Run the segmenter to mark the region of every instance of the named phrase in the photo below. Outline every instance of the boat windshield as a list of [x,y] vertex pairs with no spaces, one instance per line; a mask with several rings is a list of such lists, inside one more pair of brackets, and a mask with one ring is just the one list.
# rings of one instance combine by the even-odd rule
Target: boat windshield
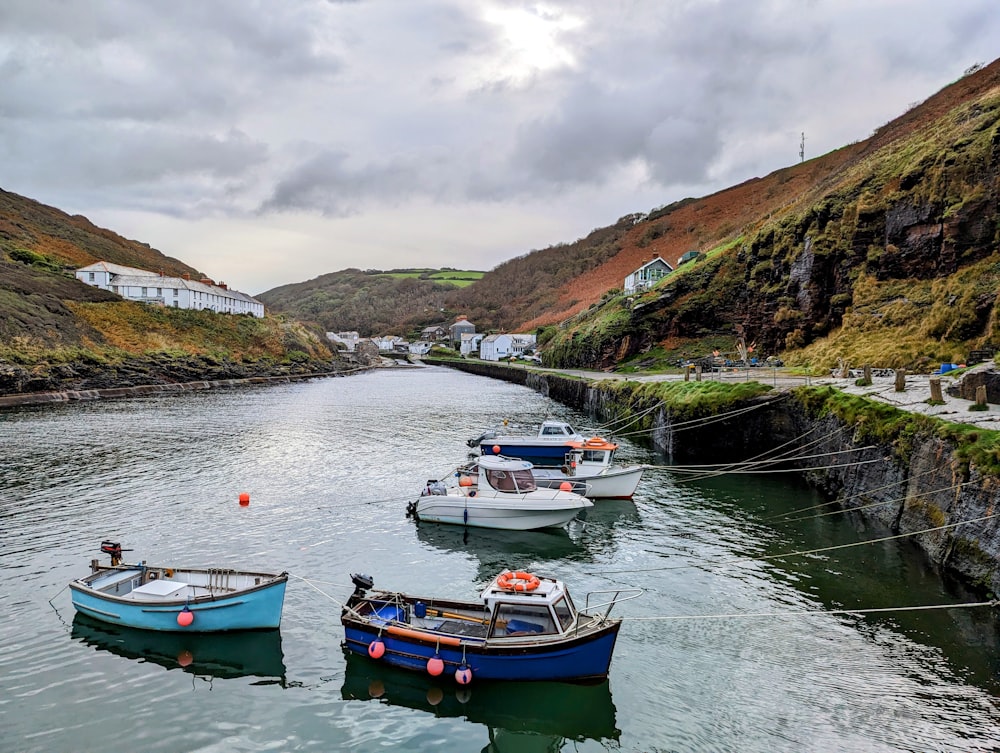
[[574,619],[575,610],[568,594],[564,598],[560,598],[553,606],[556,615],[562,627],[563,631],[568,630]]
[[605,450],[585,450],[582,451],[581,460],[585,462],[603,465],[610,464],[610,453]]
[[487,470],[486,475],[490,486],[499,491],[510,492],[528,492],[538,489],[530,469],[522,470]]

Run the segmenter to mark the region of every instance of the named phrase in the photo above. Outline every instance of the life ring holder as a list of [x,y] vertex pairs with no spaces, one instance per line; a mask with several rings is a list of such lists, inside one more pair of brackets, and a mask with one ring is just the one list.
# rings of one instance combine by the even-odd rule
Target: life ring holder
[[524,592],[528,592],[536,590],[540,586],[540,581],[539,577],[531,573],[520,571],[509,571],[498,576],[497,583],[498,588],[509,591]]

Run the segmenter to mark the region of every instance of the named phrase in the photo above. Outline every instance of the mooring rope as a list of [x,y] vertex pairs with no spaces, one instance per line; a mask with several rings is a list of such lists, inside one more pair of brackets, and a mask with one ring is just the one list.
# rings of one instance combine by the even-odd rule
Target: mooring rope
[[[669,429],[674,432],[693,428],[697,428],[728,420],[764,407],[768,407],[777,402],[784,400],[787,396],[783,394],[751,406],[736,409],[726,412],[679,422],[670,425]],[[652,428],[616,434],[616,436],[634,436],[650,434],[668,427],[650,427]]]
[[814,459],[854,453],[877,448],[876,444],[861,447],[807,455],[791,456],[782,456],[757,460],[751,460],[722,465],[714,464],[679,466],[672,465],[656,466],[646,466],[652,468],[665,469],[681,473],[704,473],[708,475],[715,475],[718,470],[737,472],[752,472],[754,468],[765,467],[779,463]]
[[733,619],[775,617],[798,617],[814,615],[856,615],[899,612],[928,611],[946,609],[975,608],[987,606],[992,607],[1000,606],[1000,600],[993,599],[989,601],[961,603],[856,609],[821,609],[775,612],[710,614],[692,615],[630,616],[621,617],[622,621],[666,621],[716,619]]
[[[707,563],[709,566],[728,565],[737,565],[757,562],[761,560],[771,560],[797,556],[803,556],[902,539],[934,532],[956,528],[968,524],[980,522],[997,517],[1000,513],[993,513],[988,515],[951,524],[929,528],[911,532],[833,546],[787,552],[771,555],[748,556]],[[703,567],[705,563],[687,563],[689,564],[622,570],[602,570],[603,575],[669,571]]]
[[817,519],[823,517],[855,511],[864,510],[890,504],[897,504],[905,501],[911,498],[919,498],[927,495],[951,491],[976,482],[970,481],[958,484],[917,493],[879,502],[870,503],[865,505],[848,507],[816,514],[815,515],[784,519],[787,522],[796,522]]

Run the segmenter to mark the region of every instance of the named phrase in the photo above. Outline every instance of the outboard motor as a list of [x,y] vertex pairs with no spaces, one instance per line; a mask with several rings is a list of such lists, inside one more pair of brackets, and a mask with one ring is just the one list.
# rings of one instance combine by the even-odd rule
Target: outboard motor
[[467,440],[467,445],[471,448],[475,448],[479,446],[481,442],[487,439],[491,439],[497,437],[497,431],[495,430],[489,430],[485,432],[477,438],[473,439]]
[[122,554],[123,550],[119,543],[106,540],[101,542],[101,552],[110,555],[112,567],[117,566],[122,562]]
[[364,596],[365,592],[373,587],[374,583],[373,579],[370,575],[356,574],[352,574],[351,577],[355,590],[352,596],[360,598]]

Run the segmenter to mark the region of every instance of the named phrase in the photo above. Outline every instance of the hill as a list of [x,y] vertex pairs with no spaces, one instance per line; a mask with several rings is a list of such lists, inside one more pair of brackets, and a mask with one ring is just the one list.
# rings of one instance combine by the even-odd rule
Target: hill
[[263,319],[151,307],[121,300],[117,295],[83,284],[71,274],[75,268],[100,260],[178,275],[202,276],[197,270],[138,241],[131,241],[78,217],[6,191],[0,191],[0,394],[165,383],[183,381],[285,375],[337,368],[325,338],[295,322],[273,317]]
[[[610,367],[641,358],[648,364],[732,347],[738,336],[757,343],[759,352],[784,355],[786,361],[828,367],[840,360],[922,369],[938,361],[962,361],[971,349],[1000,343],[996,298],[1000,272],[1000,61],[968,74],[864,140],[824,156],[716,194],[651,213],[626,234],[620,254],[574,283],[573,298],[589,290],[590,310],[564,295],[548,315],[527,321],[526,326],[552,324],[560,315],[576,315],[553,333],[548,355],[553,364]],[[707,252],[701,261],[681,267],[649,291],[629,299],[619,294],[596,300],[610,274],[628,274],[651,250],[674,264],[688,250]]]
[[267,291],[257,297],[270,308],[316,325],[324,331],[358,331],[363,338],[381,334],[412,334],[427,326],[455,318],[449,306],[450,294],[457,289],[474,285],[485,273],[477,271],[448,269],[421,269],[373,270],[348,269],[329,273],[305,282],[286,285]]

